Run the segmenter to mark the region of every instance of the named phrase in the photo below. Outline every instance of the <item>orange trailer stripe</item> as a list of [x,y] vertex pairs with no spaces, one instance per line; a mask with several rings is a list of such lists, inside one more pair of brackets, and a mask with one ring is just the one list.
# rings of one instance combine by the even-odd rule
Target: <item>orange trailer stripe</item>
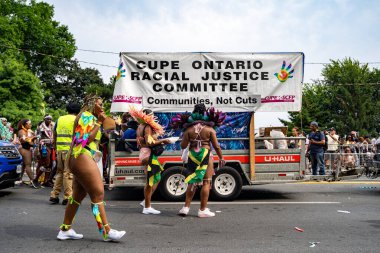
[[[255,163],[260,164],[292,163],[299,163],[301,158],[299,154],[277,154],[273,155],[255,155]],[[116,157],[115,160],[115,166],[137,166],[141,165],[139,159],[135,157],[131,158],[125,157]],[[249,155],[225,155],[224,158],[227,161],[237,161],[244,164],[249,164]],[[174,163],[182,163],[181,157],[177,156],[162,156],[158,158],[160,162],[162,164],[169,162]],[[214,157],[214,161],[219,161],[218,157]]]

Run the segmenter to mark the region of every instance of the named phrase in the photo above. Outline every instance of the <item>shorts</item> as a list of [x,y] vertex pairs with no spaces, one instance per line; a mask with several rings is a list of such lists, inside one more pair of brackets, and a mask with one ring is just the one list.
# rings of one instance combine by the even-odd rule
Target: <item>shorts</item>
[[142,161],[145,160],[150,157],[151,153],[151,149],[146,147],[144,147],[140,149],[139,159],[140,163],[144,162]]

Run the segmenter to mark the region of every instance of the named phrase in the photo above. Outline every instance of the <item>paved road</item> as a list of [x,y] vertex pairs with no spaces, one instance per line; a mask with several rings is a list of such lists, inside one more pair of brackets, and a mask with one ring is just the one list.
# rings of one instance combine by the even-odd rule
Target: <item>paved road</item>
[[[108,216],[113,227],[127,230],[126,237],[119,243],[108,243],[102,242],[91,214],[88,197],[84,202],[76,218],[74,228],[85,236],[83,240],[62,242],[55,239],[65,208],[61,205],[52,205],[48,203],[49,189],[34,189],[24,186],[0,191],[0,252],[147,252],[318,252],[380,252],[380,181],[356,181],[352,183],[322,183],[271,185],[248,187],[244,189],[238,201],[230,202],[218,202],[210,203],[210,208],[214,211],[218,211],[217,217],[210,219],[200,219],[196,217],[197,199],[192,206],[190,216],[183,218],[176,215],[182,204],[162,202],[156,198],[154,206],[162,211],[162,216],[148,216],[140,213],[141,209],[138,204],[142,197],[142,189],[117,189],[106,194]],[[305,232],[297,232],[294,227],[302,228]],[[313,249],[310,242],[319,242]],[[351,213],[341,213],[337,210],[349,211]]]

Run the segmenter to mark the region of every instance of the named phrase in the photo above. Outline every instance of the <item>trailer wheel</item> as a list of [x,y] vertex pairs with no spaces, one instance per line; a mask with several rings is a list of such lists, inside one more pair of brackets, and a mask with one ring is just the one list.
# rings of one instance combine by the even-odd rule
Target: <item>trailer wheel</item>
[[231,167],[226,166],[219,169],[216,174],[213,178],[212,190],[211,195],[212,199],[223,201],[229,201],[233,200],[238,197],[241,191],[243,183],[240,175],[235,169]]
[[179,166],[175,166],[165,170],[162,174],[162,178],[160,183],[159,186],[159,190],[162,197],[167,200],[172,201],[183,201],[185,198],[187,188],[187,184],[184,183],[186,175],[186,168]]

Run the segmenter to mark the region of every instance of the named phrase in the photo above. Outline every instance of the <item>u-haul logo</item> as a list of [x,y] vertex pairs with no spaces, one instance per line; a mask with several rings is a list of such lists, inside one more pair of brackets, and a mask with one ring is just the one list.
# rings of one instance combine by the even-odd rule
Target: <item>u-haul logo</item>
[[256,156],[256,160],[255,158],[256,163],[296,163],[300,162],[300,155],[264,155],[260,156]]

